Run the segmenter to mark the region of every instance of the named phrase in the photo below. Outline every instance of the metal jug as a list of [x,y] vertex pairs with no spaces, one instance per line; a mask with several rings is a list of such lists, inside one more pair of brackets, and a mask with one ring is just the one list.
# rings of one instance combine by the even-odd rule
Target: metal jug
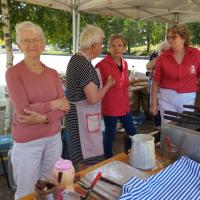
[[152,169],[156,167],[155,150],[154,139],[155,138],[150,135],[144,134],[137,134],[133,136],[132,137],[132,144],[131,151],[129,155],[129,164],[134,167],[144,170],[147,170]]

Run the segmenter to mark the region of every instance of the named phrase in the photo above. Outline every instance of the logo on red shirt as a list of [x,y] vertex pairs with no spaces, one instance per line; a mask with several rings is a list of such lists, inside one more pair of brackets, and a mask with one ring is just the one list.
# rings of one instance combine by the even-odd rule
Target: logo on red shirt
[[195,68],[196,70],[195,65],[191,65],[189,69],[190,69],[190,73],[193,74],[195,74]]

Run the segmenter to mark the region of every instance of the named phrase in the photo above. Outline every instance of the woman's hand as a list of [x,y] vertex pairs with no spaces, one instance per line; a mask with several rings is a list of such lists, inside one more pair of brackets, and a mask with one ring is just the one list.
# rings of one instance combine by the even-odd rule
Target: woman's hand
[[42,124],[48,122],[47,120],[47,116],[42,114],[38,113],[37,112],[26,109],[24,109],[24,111],[25,115],[17,114],[17,119],[20,123],[25,124],[30,124],[28,125],[37,124]]
[[115,85],[115,81],[110,74],[107,79],[106,84],[107,85],[110,87],[111,87]]
[[64,97],[60,97],[62,98],[59,98],[50,102],[50,105],[53,110],[60,110],[64,111],[68,113],[70,109],[70,104],[68,100]]
[[154,116],[156,116],[158,113],[157,107],[157,103],[155,104],[152,103],[150,106],[150,113]]
[[158,113],[158,95],[159,83],[157,81],[153,81],[151,90],[151,98],[150,113],[154,116],[156,116]]
[[113,80],[111,75],[109,75],[107,79],[106,84],[100,89],[98,89],[97,85],[92,82],[92,81],[89,83],[84,87],[84,91],[86,95],[87,101],[90,104],[95,104],[99,101],[102,100],[102,99],[107,91],[115,84],[115,80]]

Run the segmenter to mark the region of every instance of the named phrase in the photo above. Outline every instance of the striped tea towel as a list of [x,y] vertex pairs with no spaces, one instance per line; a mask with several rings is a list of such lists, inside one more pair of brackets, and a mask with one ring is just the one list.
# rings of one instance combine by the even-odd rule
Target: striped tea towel
[[158,173],[144,180],[134,177],[127,182],[123,187],[122,194],[118,200],[200,200],[200,163],[192,160],[185,156],[181,157],[181,158]]

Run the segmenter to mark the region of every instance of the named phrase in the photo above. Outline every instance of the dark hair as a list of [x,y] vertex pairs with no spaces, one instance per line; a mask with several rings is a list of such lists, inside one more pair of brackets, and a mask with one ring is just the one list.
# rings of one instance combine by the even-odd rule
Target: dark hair
[[172,34],[178,34],[181,38],[185,39],[185,44],[187,47],[190,43],[189,34],[189,30],[186,25],[182,24],[180,24],[172,26],[167,29],[167,34],[168,36],[169,32],[172,32]]

